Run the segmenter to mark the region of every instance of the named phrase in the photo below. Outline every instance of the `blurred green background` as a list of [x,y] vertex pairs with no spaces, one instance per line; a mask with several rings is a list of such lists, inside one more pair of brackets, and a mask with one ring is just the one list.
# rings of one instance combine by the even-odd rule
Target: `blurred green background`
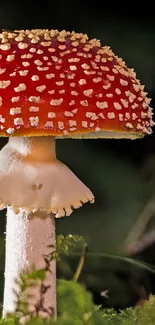
[[[153,134],[141,140],[62,140],[57,140],[57,156],[72,169],[77,176],[93,191],[96,200],[94,205],[86,205],[68,217],[57,220],[57,233],[69,234],[69,233],[82,235],[88,243],[88,247],[92,252],[123,255],[127,236],[150,200],[155,190],[155,174],[154,170],[155,154],[155,135]],[[0,4],[0,28],[13,29],[22,29],[41,28],[74,30],[78,32],[88,33],[89,37],[94,37],[101,40],[102,44],[110,45],[114,52],[125,60],[128,66],[134,68],[141,83],[146,85],[146,90],[152,99],[151,106],[155,108],[155,90],[154,86],[155,74],[155,23],[153,17],[151,19],[151,4],[144,8],[134,9],[132,4],[125,3],[121,8],[100,1],[94,2],[77,1],[73,2],[59,0],[58,4],[48,0],[42,4],[22,1],[22,3]],[[147,292],[155,292],[154,279],[153,275],[129,264],[110,259],[93,257],[91,261],[86,259],[85,269],[81,278],[93,292],[95,301],[112,306],[118,306],[122,307],[133,304]],[[0,214],[0,301],[2,301],[3,293],[4,249],[5,215],[7,211],[3,210]],[[155,264],[153,239],[148,248],[144,248],[136,257],[151,264]],[[150,216],[151,224],[144,227],[142,235],[148,230],[152,232],[155,212],[151,210]],[[109,289],[109,298],[102,297],[101,292],[105,289]],[[0,147],[2,148],[8,139],[0,139]],[[60,276],[68,276],[63,269],[58,271]],[[72,272],[76,268],[76,264],[71,268]],[[65,263],[72,263],[71,260]]]

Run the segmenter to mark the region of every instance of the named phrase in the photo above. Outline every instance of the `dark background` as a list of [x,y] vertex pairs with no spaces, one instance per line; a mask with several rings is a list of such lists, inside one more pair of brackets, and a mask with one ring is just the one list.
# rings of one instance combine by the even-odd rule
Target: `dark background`
[[[140,140],[118,140],[114,139],[82,140],[57,140],[57,156],[70,167],[95,194],[96,200],[94,205],[87,205],[75,212],[70,217],[57,220],[57,233],[69,234],[68,233],[83,235],[87,241],[90,250],[100,253],[124,255],[125,249],[125,241],[131,229],[140,217],[155,190],[155,133]],[[65,30],[87,33],[90,38],[100,39],[103,45],[109,45],[116,54],[124,59],[129,67],[133,67],[142,83],[146,85],[146,90],[152,99],[151,105],[155,110],[155,26],[153,2],[142,3],[130,2],[118,3],[111,1],[51,1],[40,2],[24,1],[10,4],[0,3],[0,28],[7,29],[20,29],[43,28]],[[97,302],[117,307],[123,307],[134,303],[143,296],[143,292],[155,292],[154,279],[153,275],[129,264],[110,259],[101,258],[97,262],[97,257],[85,266],[82,279],[94,293],[94,298]],[[5,211],[1,211],[0,216],[0,253],[1,257],[0,264],[1,277],[0,288],[2,301],[4,262],[4,251]],[[145,262],[155,264],[154,251],[155,247],[152,240],[150,245],[138,253],[136,257]],[[155,211],[151,211],[150,218],[151,222],[144,229],[141,236],[145,235],[146,230],[153,231]],[[109,299],[105,300],[101,298],[100,292],[109,288]],[[0,139],[0,147],[7,143],[7,139]],[[131,251],[130,256],[135,256]],[[59,273],[62,275],[63,270]]]

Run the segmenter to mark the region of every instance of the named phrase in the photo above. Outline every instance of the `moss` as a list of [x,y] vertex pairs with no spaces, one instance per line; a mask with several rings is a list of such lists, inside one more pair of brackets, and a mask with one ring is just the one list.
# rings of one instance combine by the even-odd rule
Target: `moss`
[[[48,320],[45,320],[41,318],[31,318],[24,324],[29,325],[70,325],[155,325],[155,297],[151,297],[148,302],[144,305],[140,307],[134,308],[129,308],[120,312],[121,313],[117,313],[112,309],[102,310],[94,305],[92,301],[92,297],[90,293],[81,285],[75,282],[71,281],[60,280],[57,285],[58,299],[58,315],[57,320],[52,319]],[[1,319],[0,324],[3,325],[16,325],[20,324],[20,317],[16,314],[12,315],[6,319]]]
[[[142,306],[134,308],[129,308],[118,313],[112,309],[102,309],[96,306],[93,302],[92,294],[80,283],[74,280],[57,279],[57,318],[56,320],[52,318],[47,320],[38,317],[36,318],[29,315],[26,309],[26,303],[21,298],[24,291],[27,287],[29,280],[35,280],[39,278],[42,282],[45,276],[46,268],[38,271],[33,271],[28,274],[21,275],[21,282],[20,280],[21,291],[17,298],[18,298],[17,309],[15,314],[10,315],[5,319],[0,319],[0,325],[20,325],[22,317],[26,315],[28,321],[25,321],[25,325],[155,325],[155,297],[150,297],[149,301]],[[62,253],[68,254],[69,248],[81,241],[81,237],[67,236],[65,239],[64,236],[59,236],[57,240],[57,248],[59,248],[59,253],[56,249],[49,257],[49,259],[55,258],[60,259]],[[49,262],[47,256],[45,262]]]

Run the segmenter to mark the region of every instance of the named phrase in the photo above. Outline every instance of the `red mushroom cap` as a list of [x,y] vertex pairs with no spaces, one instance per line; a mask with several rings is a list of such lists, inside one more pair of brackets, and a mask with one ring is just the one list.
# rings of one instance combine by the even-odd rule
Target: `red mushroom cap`
[[0,136],[19,135],[52,135],[58,137],[121,137],[135,138],[141,137],[152,132],[152,111],[149,105],[151,100],[146,97],[147,93],[144,92],[144,88],[136,78],[135,72],[127,67],[123,60],[115,55],[108,46],[101,47],[100,42],[95,39],[89,40],[87,35],[71,32],[52,30],[22,30],[20,31],[3,31],[0,35]]

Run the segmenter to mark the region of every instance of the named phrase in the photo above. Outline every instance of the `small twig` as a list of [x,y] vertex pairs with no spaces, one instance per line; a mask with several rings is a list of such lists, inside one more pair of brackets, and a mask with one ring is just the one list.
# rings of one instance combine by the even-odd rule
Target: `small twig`
[[85,261],[87,250],[87,244],[84,244],[83,247],[83,251],[80,259],[75,273],[73,277],[74,282],[75,281],[78,281],[78,279],[80,275]]
[[149,221],[152,217],[152,215],[155,211],[155,194],[154,192],[152,196],[146,205],[145,206],[137,221],[136,222],[129,233],[125,242],[125,251],[134,241],[134,243],[137,242],[140,237],[144,231]]
[[138,240],[135,242],[127,246],[125,251],[128,255],[135,254],[139,253],[149,246],[155,242],[155,230],[152,230],[152,231],[148,233],[143,236],[142,237],[140,240]]

